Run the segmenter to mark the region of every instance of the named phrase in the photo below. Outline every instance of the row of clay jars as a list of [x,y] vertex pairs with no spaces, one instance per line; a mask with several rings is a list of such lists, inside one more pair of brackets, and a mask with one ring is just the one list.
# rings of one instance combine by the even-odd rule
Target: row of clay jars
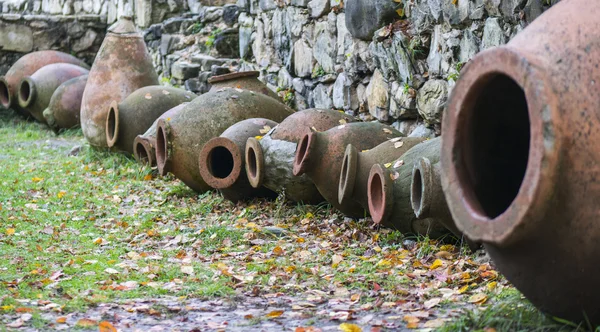
[[600,324],[600,288],[596,286],[600,275],[600,228],[599,223],[600,175],[600,110],[600,42],[600,1],[572,0],[558,2],[536,19],[506,45],[483,51],[466,64],[454,89],[443,118],[441,161],[443,191],[457,226],[472,240],[483,242],[487,252],[500,272],[537,307],[555,316],[592,327]]
[[159,85],[159,81],[145,43],[142,37],[137,31],[131,17],[123,16],[109,28],[106,36],[97,54],[89,74],[88,81],[83,96],[81,108],[81,124],[83,133],[90,145],[97,147],[108,147],[106,136],[106,124],[107,114],[113,101],[118,103],[140,88],[153,85]]
[[373,148],[384,141],[404,135],[391,127],[377,122],[357,122],[337,126],[324,132],[312,132],[305,135],[298,144],[293,165],[293,174],[297,176],[305,174],[313,181],[322,196],[332,205],[346,216],[359,218],[365,217],[367,213],[364,208],[351,201],[341,205],[338,200],[338,191],[341,168],[345,149],[348,144],[352,144],[358,149],[363,150]]
[[30,116],[27,112],[19,106],[18,99],[18,92],[22,79],[33,74],[40,69],[50,64],[63,63],[69,63],[89,70],[89,66],[82,61],[71,55],[62,52],[50,50],[46,50],[29,53],[17,60],[4,76],[0,77],[0,103],[6,108],[12,109],[25,116]]
[[174,107],[186,102],[189,102],[198,96],[185,90],[171,87],[159,86],[146,86],[135,91],[119,103],[113,101],[107,115],[105,128],[108,147],[132,154],[133,152],[133,143],[136,137],[147,131],[154,121],[164,113]]
[[195,191],[202,192],[211,189],[203,180],[198,168],[198,157],[203,146],[212,138],[218,136],[230,126],[242,120],[250,118],[266,118],[277,122],[282,120],[293,113],[291,109],[273,98],[251,91],[235,88],[219,88],[196,98],[168,119],[160,119],[157,124],[156,149],[156,156],[158,168],[161,175],[171,172],[178,178]]
[[220,191],[225,198],[231,201],[237,201],[257,197],[275,197],[278,195],[273,191],[264,187],[255,188],[251,186],[246,175],[244,152],[246,142],[248,138],[263,135],[273,127],[277,126],[277,122],[268,119],[260,118],[251,118],[239,122],[231,126],[227,129],[218,137],[210,139],[201,150],[199,158],[199,168],[200,174],[207,185]]
[[[258,78],[260,72],[256,71],[243,72],[233,73],[216,76],[211,77],[208,82],[212,84],[209,92],[213,92],[223,88],[236,88],[257,92],[271,97],[277,100],[280,100],[278,96],[264,85]],[[158,119],[144,133],[139,135],[134,139],[133,148],[133,153],[136,160],[142,163],[147,163],[151,166],[156,166],[155,150],[156,130]],[[168,112],[172,114],[173,110]]]
[[71,79],[88,74],[88,70],[82,67],[76,65],[65,63],[57,63],[45,66],[41,68],[32,75],[23,78],[20,85],[18,95],[19,106],[28,112],[32,117],[41,122],[46,123],[43,113],[48,106],[54,93],[62,84]]
[[47,108],[43,112],[43,116],[48,126],[56,132],[62,128],[67,129],[81,126],[80,125],[80,112],[82,96],[87,82],[88,75],[83,75],[69,80],[59,86],[54,93],[51,98]]
[[265,187],[279,193],[283,192],[286,197],[294,201],[308,203],[317,203],[322,202],[323,198],[312,181],[305,175],[293,176],[293,165],[297,144],[303,136],[313,131],[325,131],[333,127],[356,121],[355,118],[339,111],[319,109],[308,109],[294,113],[288,117],[266,134],[262,133],[259,137],[251,137],[247,140],[245,150],[245,164],[247,177],[251,185],[255,188]]

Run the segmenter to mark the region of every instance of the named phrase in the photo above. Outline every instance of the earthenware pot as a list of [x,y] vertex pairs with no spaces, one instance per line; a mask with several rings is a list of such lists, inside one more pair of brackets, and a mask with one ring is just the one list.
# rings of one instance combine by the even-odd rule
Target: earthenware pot
[[261,72],[257,71],[247,71],[243,72],[238,72],[215,76],[213,76],[208,79],[208,83],[212,85],[210,91],[214,91],[219,89],[228,87],[241,89],[258,92],[273,98],[281,102],[281,98],[275,92],[270,89],[262,82],[258,78]]
[[67,129],[81,126],[80,125],[80,109],[83,92],[87,81],[88,75],[81,75],[65,82],[56,89],[47,108],[43,111],[43,115],[48,125],[56,132],[62,128]]

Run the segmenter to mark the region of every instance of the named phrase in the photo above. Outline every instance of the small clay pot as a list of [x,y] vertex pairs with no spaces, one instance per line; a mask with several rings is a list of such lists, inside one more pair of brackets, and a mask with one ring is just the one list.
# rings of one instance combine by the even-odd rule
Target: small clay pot
[[373,164],[385,164],[390,163],[398,158],[411,148],[425,140],[424,138],[397,137],[382,143],[371,149],[360,151],[350,143],[346,148],[340,172],[340,178],[338,190],[338,202],[343,205],[346,204],[358,204],[368,211],[368,196],[367,192],[369,173]]
[[0,77],[0,103],[6,108],[10,108],[16,111],[22,115],[29,116],[29,113],[20,107],[18,103],[18,89],[22,79],[27,76],[33,75],[38,70],[47,65],[57,63],[70,63],[88,69],[90,67],[82,61],[69,54],[57,51],[48,50],[38,51],[27,54],[22,57],[17,61],[13,65],[4,76]]
[[238,122],[248,118],[259,117],[277,121],[281,121],[294,112],[290,108],[272,98],[256,92],[234,88],[223,88],[202,95],[195,99],[169,119],[159,119],[157,126],[156,151],[157,163],[160,174],[165,175],[169,171],[191,188],[198,192],[204,192],[211,189],[200,176],[198,164],[198,156],[205,143],[212,138],[220,135],[225,129]]
[[234,202],[255,197],[275,197],[278,195],[273,191],[263,187],[255,188],[251,186],[245,173],[245,163],[244,152],[245,144],[248,138],[263,135],[278,124],[271,120],[260,118],[251,118],[239,122],[228,128],[218,137],[210,139],[201,150],[199,160],[199,171],[204,181],[211,187],[219,190],[223,195],[227,199]]
[[133,146],[133,153],[135,158],[139,163],[153,167],[156,167],[156,153],[155,149],[156,141],[157,126],[160,119],[170,119],[171,116],[185,107],[189,103],[185,102],[172,108],[157,118],[144,134],[138,136],[134,139]]
[[212,85],[210,91],[215,91],[222,88],[235,88],[258,92],[273,98],[281,102],[281,98],[258,79],[260,72],[258,71],[247,71],[243,72],[238,72],[215,76],[213,76],[208,79],[208,83]]
[[50,100],[48,107],[43,111],[43,115],[47,124],[56,132],[62,128],[67,129],[81,126],[80,125],[80,111],[82,95],[87,81],[88,75],[81,75],[65,82],[56,89]]
[[457,238],[464,240],[473,251],[479,248],[480,244],[463,237],[463,233],[458,229],[451,215],[441,184],[441,166],[440,162],[432,163],[430,159],[425,157],[421,157],[415,162],[412,172],[410,198],[414,214],[419,219],[433,218],[447,229],[451,231]]
[[73,64],[63,63],[55,63],[43,67],[30,76],[24,77],[21,82],[18,95],[19,105],[21,108],[26,110],[38,121],[46,123],[43,112],[48,106],[53,94],[60,85],[69,80],[78,76],[87,75],[89,71],[82,67]]
[[413,234],[428,235],[433,238],[439,238],[448,234],[448,230],[436,220],[432,218],[421,219],[416,217],[411,204],[411,187],[413,167],[421,157],[425,157],[435,162],[439,161],[441,138],[435,138],[415,145],[395,161],[385,165],[379,164],[373,165],[369,173],[368,188],[368,204],[372,218],[375,223],[396,229],[407,234]]
[[313,132],[305,135],[299,143],[297,148],[293,166],[293,174],[297,176],[305,173],[312,180],[321,194],[328,202],[347,216],[358,218],[365,217],[366,213],[365,209],[352,201],[341,205],[338,200],[338,189],[340,178],[340,171],[346,146],[350,144],[361,150],[369,149],[389,139],[404,136],[392,127],[376,122],[367,122],[365,123],[351,123],[337,126],[324,132]]
[[250,137],[247,141],[245,151],[246,171],[250,184],[257,189],[263,186],[279,193],[284,192],[286,197],[293,201],[308,203],[318,203],[324,200],[314,184],[307,175],[293,176],[293,162],[298,141],[305,135],[313,131],[325,131],[333,127],[357,120],[353,117],[339,111],[320,109],[308,109],[292,114],[260,139]]
[[137,31],[131,17],[123,16],[109,28],[106,36],[97,54],[91,69],[82,101],[81,116],[81,124],[83,133],[90,144],[95,147],[108,147],[105,130],[107,114],[113,101],[120,102],[136,90],[143,87],[153,85],[159,85],[158,76],[154,68],[150,54],[142,37]]
[[159,86],[147,86],[137,90],[119,103],[113,101],[107,114],[106,125],[106,134],[108,147],[133,154],[133,142],[136,136],[143,134],[152,124],[157,118],[170,109],[182,103],[191,101],[198,96],[185,90],[171,87]]

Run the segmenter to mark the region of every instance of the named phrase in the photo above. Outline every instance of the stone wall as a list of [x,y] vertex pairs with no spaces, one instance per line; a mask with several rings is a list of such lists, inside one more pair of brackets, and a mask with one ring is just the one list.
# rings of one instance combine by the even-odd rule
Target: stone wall
[[432,136],[440,133],[440,121],[448,96],[460,74],[461,67],[477,53],[485,49],[505,43],[548,7],[557,1],[535,0],[393,0],[303,0],[239,0],[238,5],[242,12],[239,18],[239,37],[240,57],[250,62],[248,66],[262,70],[264,80],[274,89],[292,99],[297,109],[316,107],[341,109],[355,114],[366,120],[376,119],[392,124],[401,131],[414,136]]

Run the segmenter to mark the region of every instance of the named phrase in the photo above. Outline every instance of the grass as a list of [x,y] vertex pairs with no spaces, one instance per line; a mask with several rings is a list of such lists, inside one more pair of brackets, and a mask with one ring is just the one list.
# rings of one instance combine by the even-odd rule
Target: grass
[[[79,130],[65,131],[58,137],[41,125],[21,120],[8,111],[0,114],[0,251],[6,259],[0,260],[0,312],[7,316],[22,310],[24,299],[41,304],[55,304],[57,313],[80,312],[98,304],[136,298],[153,298],[168,295],[184,298],[238,298],[259,289],[261,294],[282,293],[306,300],[310,291],[321,291],[324,301],[338,294],[345,294],[366,311],[409,303],[421,308],[424,301],[440,298],[440,305],[430,310],[449,319],[442,331],[469,331],[488,328],[511,331],[528,330],[574,330],[572,325],[557,322],[541,314],[487,264],[474,262],[475,256],[458,246],[425,237],[408,237],[397,231],[376,228],[369,220],[347,221],[326,204],[312,205],[293,204],[280,197],[273,201],[258,200],[234,205],[215,193],[197,194],[171,176],[158,177],[154,169],[138,165],[132,158],[118,153],[93,150],[87,146]],[[42,330],[47,326],[36,305],[27,304],[33,311],[32,325]],[[486,304],[471,304],[467,299],[476,294],[486,294]],[[74,144],[83,146],[77,156],[66,155]],[[274,235],[268,227],[280,228],[283,235]],[[261,317],[248,323],[259,324]]]

